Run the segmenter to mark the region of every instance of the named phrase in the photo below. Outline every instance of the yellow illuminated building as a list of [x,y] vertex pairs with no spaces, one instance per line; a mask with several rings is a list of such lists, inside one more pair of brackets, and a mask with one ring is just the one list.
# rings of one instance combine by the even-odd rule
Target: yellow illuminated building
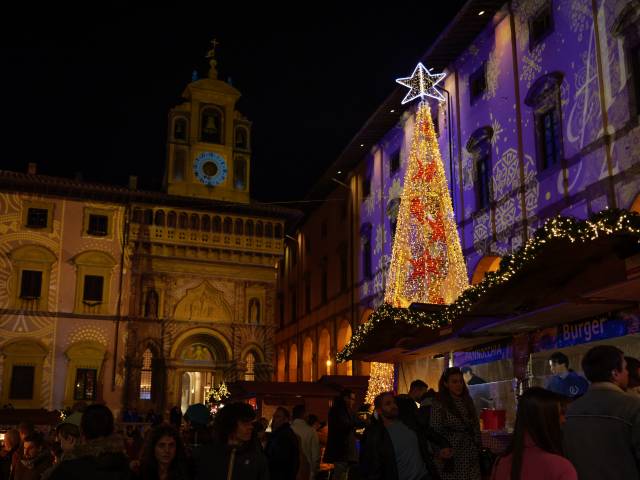
[[78,401],[107,403],[117,414],[123,406],[158,411],[205,401],[209,391],[224,380],[271,380],[273,373],[277,266],[283,256],[285,224],[296,212],[250,201],[250,124],[234,107],[241,93],[217,77],[213,48],[208,56],[211,67],[208,78],[193,81],[185,88],[183,103],[170,110],[168,126],[168,150],[164,192],[139,191],[134,177],[127,188],[38,175],[33,163],[26,174],[0,170],[0,376],[0,402],[18,408],[63,408]]

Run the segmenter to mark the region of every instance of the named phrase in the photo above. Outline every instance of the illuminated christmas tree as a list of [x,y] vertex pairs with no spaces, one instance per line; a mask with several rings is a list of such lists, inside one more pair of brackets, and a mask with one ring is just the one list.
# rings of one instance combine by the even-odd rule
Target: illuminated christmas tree
[[[428,103],[423,99],[427,96],[444,102],[444,97],[435,86],[444,78],[445,74],[433,74],[420,63],[410,77],[398,79],[397,82],[410,88],[402,103],[406,103],[416,98],[420,98],[417,112],[400,205],[389,273],[386,285],[385,302],[393,306],[406,308],[413,303],[450,304],[468,287],[467,274],[452,207],[450,195]],[[393,385],[393,365],[372,363],[367,398],[372,400],[380,392],[390,390]]]
[[[422,99],[418,106],[401,201],[385,297],[385,302],[395,307],[407,307],[412,303],[450,304],[468,287],[467,274],[452,207],[450,195],[428,103]],[[444,74],[433,75],[419,63],[413,76],[398,81],[412,89],[403,103],[417,97],[429,96],[444,100],[441,93],[434,87],[443,78]]]

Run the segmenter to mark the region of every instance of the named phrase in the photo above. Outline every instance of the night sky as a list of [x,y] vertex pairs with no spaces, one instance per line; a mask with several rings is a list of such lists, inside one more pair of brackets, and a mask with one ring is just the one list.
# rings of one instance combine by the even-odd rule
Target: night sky
[[137,174],[141,188],[160,189],[165,166],[166,119],[169,108],[179,103],[181,94],[195,69],[205,78],[209,67],[204,57],[213,36],[220,42],[217,53],[219,78],[228,80],[243,93],[237,108],[253,122],[252,198],[269,202],[301,200],[324,170],[330,165],[371,114],[395,87],[394,78],[410,74],[419,58],[462,6],[463,0],[449,0],[436,11],[429,11],[430,1],[409,10],[399,3],[379,9],[362,10],[356,14],[311,12],[296,22],[283,12],[261,17],[261,24],[243,22],[240,15],[224,17],[214,10],[160,9],[103,11],[84,15],[80,21],[57,10],[55,17],[26,15],[3,16],[0,50],[0,119],[0,168],[26,172],[27,162],[37,162],[39,173],[72,177],[79,171],[86,180],[126,185],[128,176]]

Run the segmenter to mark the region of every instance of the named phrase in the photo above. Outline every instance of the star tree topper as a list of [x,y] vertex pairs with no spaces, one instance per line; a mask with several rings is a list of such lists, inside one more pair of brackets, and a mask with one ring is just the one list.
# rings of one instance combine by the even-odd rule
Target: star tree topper
[[422,63],[418,63],[410,77],[396,79],[396,82],[411,89],[403,99],[402,104],[405,104],[417,98],[421,98],[428,96],[439,101],[446,101],[442,93],[434,87],[445,78],[446,73],[431,73]]

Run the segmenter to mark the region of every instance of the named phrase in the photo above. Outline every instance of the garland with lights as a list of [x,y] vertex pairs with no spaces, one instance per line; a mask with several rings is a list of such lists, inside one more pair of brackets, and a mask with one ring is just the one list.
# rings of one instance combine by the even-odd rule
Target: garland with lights
[[503,256],[498,271],[487,273],[482,282],[467,289],[451,304],[444,307],[441,311],[432,313],[426,312],[412,311],[406,308],[397,308],[385,303],[372,313],[368,322],[360,326],[353,335],[350,341],[336,357],[339,362],[349,360],[354,351],[365,342],[367,338],[381,322],[390,320],[397,323],[401,322],[415,327],[435,329],[447,326],[469,310],[489,289],[508,281],[525,266],[534,260],[547,243],[553,240],[567,240],[572,243],[583,244],[604,237],[620,234],[640,236],[640,214],[618,209],[609,209],[596,214],[589,220],[581,221],[568,217],[559,216],[549,219],[545,223],[526,244],[512,254]]

